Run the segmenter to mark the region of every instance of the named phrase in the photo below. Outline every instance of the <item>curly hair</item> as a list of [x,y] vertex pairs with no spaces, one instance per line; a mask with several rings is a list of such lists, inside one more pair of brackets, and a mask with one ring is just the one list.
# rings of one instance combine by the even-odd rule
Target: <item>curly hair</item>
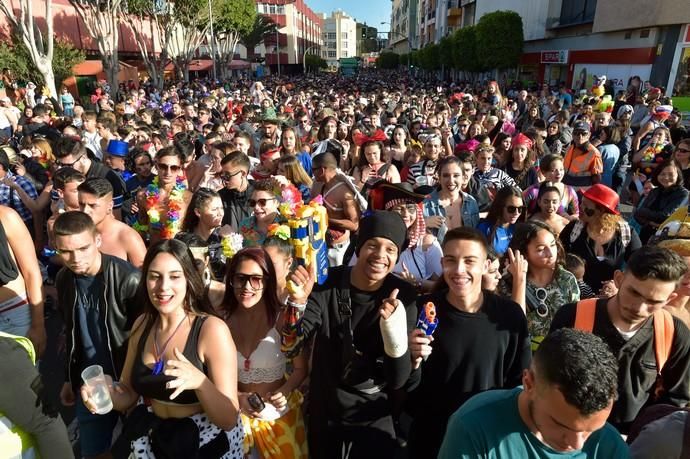
[[606,408],[617,397],[618,371],[618,362],[606,343],[599,337],[591,333],[568,328],[563,328],[549,334],[541,343],[534,355],[533,362],[536,374],[546,383],[557,387],[569,404],[577,408],[582,415],[590,415]]

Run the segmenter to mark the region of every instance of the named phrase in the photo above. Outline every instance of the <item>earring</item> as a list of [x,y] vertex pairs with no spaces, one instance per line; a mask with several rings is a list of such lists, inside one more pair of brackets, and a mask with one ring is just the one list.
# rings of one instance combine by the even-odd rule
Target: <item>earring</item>
[[203,277],[204,285],[206,285],[210,284],[211,280],[211,274],[209,269],[207,268],[206,268],[203,273]]

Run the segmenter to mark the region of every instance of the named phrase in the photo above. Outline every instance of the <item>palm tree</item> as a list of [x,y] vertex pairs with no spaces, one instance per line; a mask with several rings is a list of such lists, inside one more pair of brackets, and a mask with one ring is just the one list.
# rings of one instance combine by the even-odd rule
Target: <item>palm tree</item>
[[260,14],[258,14],[255,19],[252,27],[247,34],[241,34],[240,41],[247,49],[247,56],[250,61],[254,54],[255,47],[264,42],[266,36],[277,33],[276,32],[278,25],[267,16]]

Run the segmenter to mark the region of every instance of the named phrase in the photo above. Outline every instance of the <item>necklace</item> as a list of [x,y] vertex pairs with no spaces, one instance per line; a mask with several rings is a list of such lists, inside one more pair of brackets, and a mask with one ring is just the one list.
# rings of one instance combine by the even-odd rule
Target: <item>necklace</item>
[[186,314],[180,321],[175,329],[168,339],[164,343],[162,348],[160,352],[157,344],[158,340],[158,329],[156,328],[154,332],[154,356],[156,360],[152,372],[153,375],[160,375],[163,371],[164,365],[163,356],[171,339],[173,338],[187,317]]
[[142,225],[137,222],[134,226],[138,231],[146,231],[150,229],[157,231],[163,239],[172,239],[179,232],[180,220],[180,216],[186,188],[184,181],[181,177],[176,178],[176,182],[167,199],[167,208],[165,225],[161,221],[161,216],[158,206],[161,202],[161,196],[159,182],[159,178],[155,177],[150,185],[148,185],[146,193],[146,202],[147,214],[149,221],[149,225]]

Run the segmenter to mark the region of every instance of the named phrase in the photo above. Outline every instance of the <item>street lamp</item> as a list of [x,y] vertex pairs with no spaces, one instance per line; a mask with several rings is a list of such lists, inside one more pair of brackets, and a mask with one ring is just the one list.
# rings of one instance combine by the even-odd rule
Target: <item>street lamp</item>
[[277,68],[277,72],[279,77],[281,75],[280,58],[280,48],[279,37],[279,33],[286,33],[287,31],[287,27],[284,27],[280,28],[276,28],[276,46]]
[[308,46],[310,47],[306,48],[303,54],[303,73],[305,74],[307,73],[306,60],[306,56],[309,50],[317,48],[317,46]]

